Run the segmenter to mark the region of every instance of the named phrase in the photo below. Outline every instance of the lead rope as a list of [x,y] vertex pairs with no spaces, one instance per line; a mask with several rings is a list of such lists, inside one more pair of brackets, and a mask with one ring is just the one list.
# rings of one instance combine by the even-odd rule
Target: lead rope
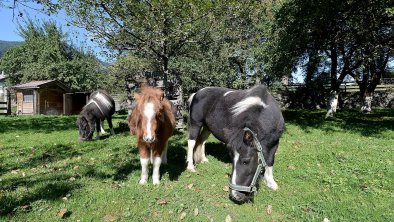
[[255,146],[258,151],[257,153],[258,155],[258,161],[259,163],[256,170],[255,174],[251,183],[250,186],[247,186],[232,184],[230,179],[229,186],[232,190],[234,190],[244,192],[253,192],[253,193],[257,191],[256,185],[258,178],[262,171],[263,167],[267,166],[267,165],[262,152],[262,148],[260,143],[257,139],[257,135],[250,129],[246,127],[243,130],[246,132],[250,132],[253,136],[253,141]]

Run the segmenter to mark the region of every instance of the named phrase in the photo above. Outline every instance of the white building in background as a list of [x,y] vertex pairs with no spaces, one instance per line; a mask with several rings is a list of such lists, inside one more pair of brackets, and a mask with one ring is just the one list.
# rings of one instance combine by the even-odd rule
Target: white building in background
[[4,73],[4,71],[2,71],[0,75],[0,101],[7,101],[7,92],[5,83],[6,77]]

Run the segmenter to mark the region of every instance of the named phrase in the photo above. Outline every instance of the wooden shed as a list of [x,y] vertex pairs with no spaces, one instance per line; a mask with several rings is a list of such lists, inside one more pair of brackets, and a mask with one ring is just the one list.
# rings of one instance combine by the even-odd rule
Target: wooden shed
[[62,83],[56,80],[43,80],[41,81],[33,81],[11,87],[14,88],[16,93],[17,111],[18,116],[19,115],[49,114],[55,115],[64,114],[66,108],[65,105],[65,93],[70,92],[70,89]]

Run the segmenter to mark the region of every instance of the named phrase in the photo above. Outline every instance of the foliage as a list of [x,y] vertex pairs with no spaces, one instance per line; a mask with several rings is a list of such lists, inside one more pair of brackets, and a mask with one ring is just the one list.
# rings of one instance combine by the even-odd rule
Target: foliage
[[53,22],[44,22],[41,24],[36,24],[30,19],[23,25],[19,25],[19,30],[20,34],[25,40],[23,43],[7,51],[5,55],[1,58],[0,67],[8,75],[7,82],[12,85],[34,80],[55,79],[61,81],[75,90],[86,90],[95,89],[100,81],[102,70],[102,66],[92,53],[84,51],[66,43],[67,35]]
[[284,2],[275,15],[268,41],[266,58],[267,68],[271,72],[279,74],[288,73],[306,60],[308,64],[307,81],[311,79],[311,75],[329,72],[330,76],[331,91],[337,93],[340,85],[349,74],[356,78],[355,72],[364,67],[377,66],[380,62],[379,69],[385,70],[387,62],[387,56],[392,56],[393,50],[391,46],[394,42],[392,26],[394,18],[388,9],[392,6],[390,0],[378,1],[371,0],[357,1],[341,1],[337,0],[317,1],[288,0]]
[[197,165],[198,173],[189,173],[185,168],[187,136],[181,133],[176,133],[169,142],[168,158],[169,164],[161,168],[162,177],[160,186],[154,186],[150,183],[145,186],[139,186],[140,166],[135,136],[130,136],[127,128],[122,127],[126,121],[126,116],[114,116],[116,136],[102,136],[103,140],[78,143],[78,132],[75,124],[76,116],[39,116],[1,117],[0,160],[0,220],[27,221],[56,221],[61,219],[57,215],[61,208],[66,208],[70,214],[63,221],[142,221],[148,219],[152,221],[177,221],[185,213],[185,221],[223,221],[228,216],[234,221],[323,221],[324,217],[332,221],[388,221],[394,216],[392,211],[387,210],[393,205],[393,170],[394,116],[393,110],[378,110],[368,116],[361,116],[356,112],[340,112],[335,119],[328,121],[322,118],[322,112],[303,112],[290,110],[285,112],[286,130],[281,140],[275,163],[275,177],[279,185],[279,190],[274,192],[261,185],[254,202],[238,205],[229,200],[227,191],[228,175],[231,170],[231,163],[224,145],[211,137],[205,146],[210,163]]

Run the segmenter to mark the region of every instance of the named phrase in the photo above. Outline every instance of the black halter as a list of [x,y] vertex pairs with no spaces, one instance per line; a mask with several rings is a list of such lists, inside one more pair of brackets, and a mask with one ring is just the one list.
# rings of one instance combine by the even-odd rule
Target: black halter
[[257,191],[256,184],[257,180],[263,169],[267,165],[262,152],[262,148],[260,143],[257,138],[257,135],[250,129],[246,127],[243,130],[246,132],[250,132],[253,136],[253,142],[256,148],[257,148],[258,160],[258,165],[255,174],[251,183],[250,186],[237,185],[230,182],[229,183],[229,187],[233,190],[238,191],[252,193],[250,192],[255,192]]

